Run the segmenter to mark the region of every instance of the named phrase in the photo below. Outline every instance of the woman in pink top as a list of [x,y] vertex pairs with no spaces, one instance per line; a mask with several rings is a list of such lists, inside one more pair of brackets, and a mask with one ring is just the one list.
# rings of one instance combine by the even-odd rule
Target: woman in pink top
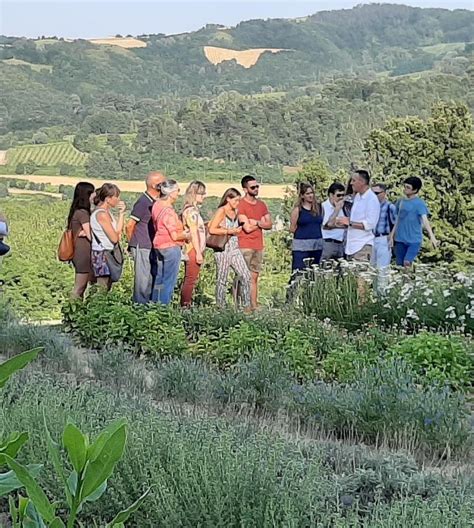
[[173,207],[179,195],[180,190],[176,180],[167,180],[159,185],[161,198],[154,203],[152,210],[152,218],[155,230],[153,245],[157,262],[157,272],[151,300],[166,305],[170,303],[177,280],[181,258],[181,248],[183,241],[189,240],[189,234],[183,230],[183,225]]

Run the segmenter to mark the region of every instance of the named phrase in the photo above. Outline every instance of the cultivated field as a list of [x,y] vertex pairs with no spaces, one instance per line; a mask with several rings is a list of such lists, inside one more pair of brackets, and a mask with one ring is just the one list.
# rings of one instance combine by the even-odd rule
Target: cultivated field
[[205,46],[204,51],[206,58],[212,63],[216,65],[222,62],[230,60],[235,60],[240,65],[246,68],[250,68],[256,64],[261,55],[265,52],[277,53],[284,50],[283,49],[269,48],[250,49],[242,51],[210,46]]
[[146,47],[146,42],[140,40],[135,38],[127,38],[112,37],[108,38],[101,38],[87,39],[90,43],[101,45],[111,45],[118,46],[124,48],[131,48]]
[[[139,192],[143,191],[144,185],[142,181],[112,180],[102,180],[84,177],[84,178],[61,176],[22,175],[0,175],[0,178],[10,179],[12,178],[25,180],[36,183],[42,183],[56,185],[68,185],[75,186],[78,182],[86,180],[91,182],[94,186],[98,187],[107,181],[112,181],[119,186],[122,191],[131,192]],[[270,184],[261,186],[260,194],[262,198],[283,198],[287,187],[286,185]],[[228,187],[239,185],[234,182],[206,182],[208,196],[214,196],[221,197]],[[189,182],[179,182],[183,192]]]
[[68,141],[62,141],[58,142],[38,145],[26,145],[7,150],[7,160],[8,164],[13,165],[30,161],[42,166],[57,166],[63,163],[76,166],[84,165],[87,155],[79,151]]

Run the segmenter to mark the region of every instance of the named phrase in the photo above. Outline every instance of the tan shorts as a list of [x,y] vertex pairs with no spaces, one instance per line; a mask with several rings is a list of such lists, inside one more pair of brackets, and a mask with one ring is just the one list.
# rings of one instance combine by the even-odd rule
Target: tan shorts
[[263,250],[258,250],[246,248],[241,248],[240,250],[248,267],[250,271],[256,273],[260,273],[262,268],[263,262]]
[[373,246],[365,244],[360,250],[353,254],[348,256],[348,259],[352,261],[361,262],[369,262],[370,264],[372,253],[372,247]]

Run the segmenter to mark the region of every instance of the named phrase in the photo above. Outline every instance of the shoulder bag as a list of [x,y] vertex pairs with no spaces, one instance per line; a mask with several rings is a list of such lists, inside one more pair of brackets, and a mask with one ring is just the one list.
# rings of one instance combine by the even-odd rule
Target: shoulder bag
[[59,244],[57,252],[58,258],[61,262],[69,262],[74,258],[75,238],[72,229],[68,228],[62,234]]
[[222,234],[223,235],[209,234],[209,222],[205,222],[206,240],[206,247],[211,249],[216,252],[221,252],[225,250],[225,247],[230,238],[230,235]]
[[[113,244],[113,249],[104,249],[104,254],[110,274],[110,278],[113,283],[118,282],[122,276],[124,259],[123,252],[119,242]],[[96,233],[91,229],[93,235],[98,245],[102,246],[101,242]]]

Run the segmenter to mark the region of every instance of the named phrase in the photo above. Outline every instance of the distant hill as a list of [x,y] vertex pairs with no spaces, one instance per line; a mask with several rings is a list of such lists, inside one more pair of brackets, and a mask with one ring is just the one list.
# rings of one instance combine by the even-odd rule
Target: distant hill
[[[139,158],[146,152],[155,155],[200,157],[247,163],[258,162],[297,165],[308,155],[318,153],[334,164],[348,150],[360,152],[362,139],[371,127],[380,125],[386,117],[410,113],[426,115],[432,103],[440,99],[459,99],[474,108],[473,57],[474,13],[467,10],[421,9],[401,5],[371,4],[346,10],[326,11],[299,19],[248,20],[230,28],[210,23],[198,31],[174,35],[154,34],[72,41],[54,37],[37,40],[0,36],[0,149],[4,150],[35,141],[32,136],[39,131],[46,134],[48,141],[62,141],[66,135],[134,134],[135,142],[122,148],[132,149]],[[105,149],[100,143],[79,141],[75,146],[85,154]],[[128,152],[126,174],[133,172],[134,157]],[[112,160],[110,150],[104,159]]]

